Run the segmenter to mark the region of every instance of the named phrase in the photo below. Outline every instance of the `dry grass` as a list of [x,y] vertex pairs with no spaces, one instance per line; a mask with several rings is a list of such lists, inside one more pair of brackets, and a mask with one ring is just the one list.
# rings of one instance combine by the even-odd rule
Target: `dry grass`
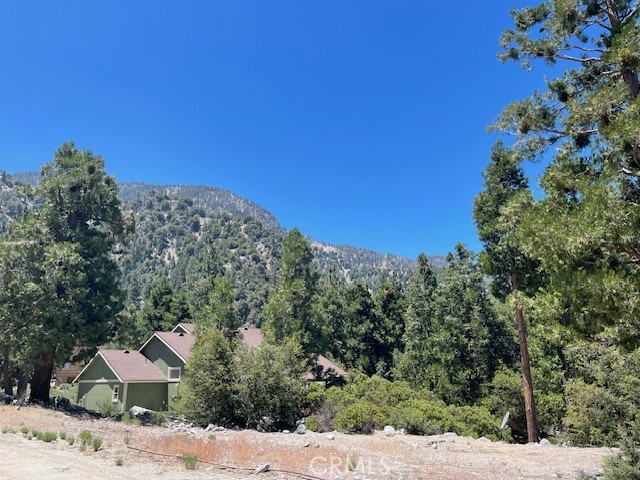
[[133,447],[168,455],[175,455],[192,454],[197,455],[198,459],[223,465],[251,470],[264,463],[268,463],[272,469],[277,469],[302,473],[307,472],[319,456],[326,457],[339,458],[345,465],[348,458],[347,454],[335,448],[324,447],[320,450],[311,446],[305,448],[301,446],[294,454],[290,445],[280,445],[266,441],[258,443],[245,438],[237,437],[219,437],[212,439],[197,437],[173,436],[157,439],[152,442],[136,442]]

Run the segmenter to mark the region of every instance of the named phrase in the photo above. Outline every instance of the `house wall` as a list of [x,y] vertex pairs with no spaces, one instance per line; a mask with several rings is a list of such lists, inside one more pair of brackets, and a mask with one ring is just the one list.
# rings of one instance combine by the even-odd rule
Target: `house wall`
[[[118,411],[122,411],[123,385],[116,380],[98,383],[79,381],[77,403],[88,409],[100,412],[106,406],[112,405],[116,406]],[[118,402],[112,402],[113,390],[116,385],[120,387]]]
[[168,409],[167,400],[167,383],[130,383],[127,387],[127,394],[125,410],[129,410],[132,406],[138,406],[156,411],[164,411]]
[[164,375],[168,377],[168,367],[180,367],[184,368],[184,362],[176,355],[164,344],[156,338],[153,338],[145,347],[141,352],[146,357],[151,361],[162,371]]

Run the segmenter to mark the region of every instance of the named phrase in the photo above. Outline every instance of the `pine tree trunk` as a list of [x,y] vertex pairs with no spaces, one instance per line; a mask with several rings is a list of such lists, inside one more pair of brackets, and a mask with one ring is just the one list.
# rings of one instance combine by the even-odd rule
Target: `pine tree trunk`
[[517,296],[518,292],[518,285],[515,273],[511,273],[511,282],[512,290],[515,295],[515,313],[518,331],[523,381],[523,391],[528,439],[529,442],[539,442],[539,434],[535,409],[535,405],[532,382],[527,337],[527,333],[523,309]]
[[5,350],[3,357],[3,381],[4,393],[9,395],[13,395],[13,384],[11,376],[10,363],[10,359],[8,350]]
[[28,378],[26,372],[23,368],[20,368],[18,372],[18,382],[16,396],[19,399],[23,400],[26,396],[28,382]]
[[41,351],[38,356],[38,360],[34,368],[34,373],[31,382],[31,386],[30,401],[39,401],[45,403],[49,403],[49,397],[50,383],[54,366],[55,352],[55,348]]

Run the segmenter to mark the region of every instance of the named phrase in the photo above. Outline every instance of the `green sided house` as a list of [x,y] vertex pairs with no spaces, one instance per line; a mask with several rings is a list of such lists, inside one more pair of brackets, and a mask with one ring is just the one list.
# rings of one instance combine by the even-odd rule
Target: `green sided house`
[[[196,338],[193,334],[194,326],[188,323],[180,323],[170,332],[155,332],[138,351],[120,350],[100,350],[73,381],[79,385],[77,403],[89,409],[99,411],[104,410],[106,406],[116,405],[119,412],[127,411],[134,405],[157,411],[171,410],[179,392],[180,381]],[[348,373],[325,357],[320,355],[316,358],[314,371],[308,373],[306,377],[308,381],[324,381],[331,375],[343,377]],[[244,328],[239,330],[245,345],[250,348],[258,348],[262,342],[262,335],[259,328]]]
[[178,394],[179,384],[192,347],[195,342],[195,338],[192,334],[179,331],[174,331],[170,332],[155,332],[139,350],[140,353],[157,367],[162,372],[168,383],[167,400],[165,409],[171,410],[174,402]]
[[78,392],[77,403],[88,409],[99,411],[114,405],[120,413],[126,411],[135,405],[154,410],[167,410],[167,403],[168,381],[166,375],[151,361],[138,351],[122,350],[100,350],[73,381],[78,383]]

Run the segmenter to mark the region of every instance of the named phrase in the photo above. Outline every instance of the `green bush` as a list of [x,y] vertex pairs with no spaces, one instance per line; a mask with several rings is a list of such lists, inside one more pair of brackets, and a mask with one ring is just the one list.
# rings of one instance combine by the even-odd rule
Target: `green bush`
[[67,435],[66,439],[67,441],[70,446],[74,445],[75,441],[75,437],[72,435]]
[[91,432],[87,430],[84,430],[80,432],[79,437],[81,445],[87,445],[91,443],[92,441],[93,436]]
[[307,417],[305,423],[306,428],[310,431],[314,432],[318,431],[318,420],[316,415],[315,414]]
[[609,390],[594,384],[588,384],[580,379],[572,379],[566,385],[567,413],[563,421],[564,431],[566,438],[576,445],[615,446],[620,440],[620,433],[617,425],[623,418],[625,407],[623,400],[615,395]]
[[381,412],[379,407],[367,401],[361,400],[340,410],[335,417],[334,422],[335,428],[341,431],[352,433],[371,433],[374,428],[379,428],[387,423],[387,419]]
[[117,403],[113,403],[109,398],[97,404],[98,409],[98,413],[104,418],[111,418],[116,416],[119,412],[119,408]]
[[196,467],[198,460],[198,456],[195,454],[184,453],[182,458],[183,462],[184,465],[187,470],[194,470]]
[[96,451],[100,450],[101,447],[103,442],[101,437],[93,437],[92,441],[92,445],[95,452]]
[[396,428],[405,429],[407,433],[419,435],[428,435],[439,434],[453,430],[454,421],[444,402],[439,401],[417,400],[411,400],[394,409],[391,416],[390,421]]
[[39,439],[43,441],[48,443],[57,440],[58,437],[57,432],[49,431],[45,432],[43,432]]
[[61,431],[59,434],[59,438],[62,440],[65,440],[67,436],[67,433],[65,431]]

